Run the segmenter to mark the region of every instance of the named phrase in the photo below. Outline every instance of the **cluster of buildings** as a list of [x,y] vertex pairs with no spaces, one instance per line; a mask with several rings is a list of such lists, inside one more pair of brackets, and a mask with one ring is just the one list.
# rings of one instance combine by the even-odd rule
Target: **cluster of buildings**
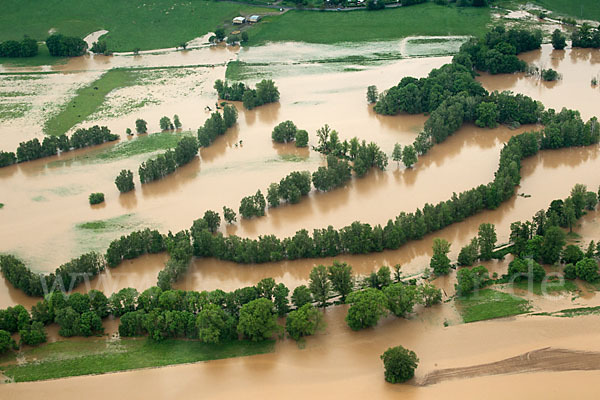
[[258,15],[253,15],[247,18],[240,16],[233,18],[233,24],[240,25],[247,23],[256,23],[260,21],[261,17]]

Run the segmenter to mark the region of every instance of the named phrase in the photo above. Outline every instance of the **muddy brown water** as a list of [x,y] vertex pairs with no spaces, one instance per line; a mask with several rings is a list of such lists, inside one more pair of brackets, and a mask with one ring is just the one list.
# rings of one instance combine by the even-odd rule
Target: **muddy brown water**
[[[237,209],[241,198],[295,170],[314,170],[324,162],[316,152],[271,143],[270,132],[276,124],[288,118],[311,133],[311,144],[316,144],[315,130],[326,123],[338,130],[343,140],[354,136],[377,142],[389,155],[395,143],[410,144],[423,125],[426,116],[378,116],[364,101],[365,86],[375,83],[380,89],[393,85],[404,75],[425,76],[429,70],[450,61],[448,57],[403,60],[362,71],[277,78],[281,94],[281,103],[241,112],[238,125],[201,153],[201,159],[183,167],[167,179],[140,187],[138,182],[134,193],[119,195],[112,181],[121,168],[135,169],[148,155],[104,163],[90,162],[88,150],[0,169],[1,201],[6,206],[0,211],[2,251],[15,253],[27,260],[34,270],[46,272],[87,250],[104,250],[110,240],[134,229],[150,226],[164,231],[186,229],[207,209],[220,210],[223,205]],[[494,362],[545,347],[598,351],[596,332],[600,327],[596,316],[574,318],[522,317],[472,324],[443,326],[444,321],[460,321],[451,303],[420,312],[410,320],[386,319],[374,330],[351,332],[344,323],[345,307],[326,309],[327,331],[308,340],[304,351],[288,340],[279,342],[273,354],[165,368],[47,382],[0,386],[1,398],[25,398],[41,392],[50,397],[75,398],[85,391],[87,397],[120,396],[125,390],[131,398],[198,395],[207,398],[256,397],[287,393],[290,398],[344,393],[349,398],[375,394],[378,398],[409,398],[468,397],[484,391],[489,398],[504,398],[512,393],[537,399],[549,384],[557,397],[575,392],[582,398],[592,398],[595,393],[587,382],[600,376],[598,372],[547,372],[445,381],[430,387],[394,386],[384,383],[379,355],[389,346],[401,344],[417,352],[421,360],[416,380],[437,369],[463,367]],[[449,198],[454,193],[492,180],[501,147],[511,136],[532,128],[483,130],[468,125],[423,157],[412,171],[391,163],[386,172],[374,172],[331,193],[313,193],[299,204],[268,211],[266,217],[222,228],[223,232],[253,237],[264,234],[291,235],[298,229],[323,227],[329,224],[339,228],[355,220],[377,224],[404,211]],[[527,219],[554,199],[566,197],[574,183],[584,183],[594,190],[600,185],[598,146],[544,152],[523,162],[522,179],[518,192],[532,197],[515,196],[495,210],[484,212],[395,251],[335,258],[350,263],[357,274],[366,274],[382,265],[402,264],[404,274],[419,274],[429,263],[433,237],[443,237],[452,242],[451,259],[476,233],[481,222],[495,223],[500,243],[508,240],[510,222]],[[600,90],[589,86],[590,77],[599,72],[597,52],[567,49],[562,56],[544,46],[541,51],[524,54],[523,58],[558,70],[564,78],[552,86],[523,75],[478,77],[488,90],[506,89],[531,95],[549,107],[579,109],[585,119],[596,114]],[[331,263],[332,259],[304,260],[256,265],[241,265],[209,259],[195,260],[179,288],[202,290],[232,290],[270,276],[292,288],[305,282],[313,265]],[[94,279],[89,286],[111,292],[130,285],[142,290],[153,285],[168,255],[160,254],[126,262]],[[197,128],[208,116],[203,106],[214,104],[214,95],[206,84],[196,100],[174,100],[140,111],[141,116],[157,124],[159,116],[179,113],[185,128]],[[0,279],[0,308],[17,303],[29,306],[36,302]],[[584,217],[578,230],[584,239],[600,239],[596,212]],[[113,218],[117,228],[98,232],[87,232],[75,227],[80,223]],[[119,133],[132,124],[135,115],[100,120]],[[107,200],[104,206],[92,208],[86,203],[89,192],[104,191]],[[450,296],[453,292],[454,277],[449,275],[434,282]],[[553,309],[573,307],[572,300],[564,297],[553,301]],[[504,273],[507,262],[485,263],[491,272]],[[74,60],[79,71],[102,60]],[[224,73],[224,68],[217,66],[210,76]]]

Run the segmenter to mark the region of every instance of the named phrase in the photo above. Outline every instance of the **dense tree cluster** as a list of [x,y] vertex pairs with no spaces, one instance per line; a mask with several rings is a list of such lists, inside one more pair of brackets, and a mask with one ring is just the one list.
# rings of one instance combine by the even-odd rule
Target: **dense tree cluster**
[[133,232],[128,235],[124,235],[119,238],[112,241],[109,246],[106,252],[105,257],[106,262],[109,267],[113,268],[117,266],[124,260],[133,259],[145,254],[153,254],[162,252],[166,250],[165,238],[156,230],[152,230],[148,229]]
[[298,129],[292,121],[288,120],[283,122],[282,122],[275,127],[272,132],[272,140],[279,143],[285,143],[290,142],[294,140]]
[[47,136],[43,139],[42,143],[36,138],[20,143],[16,153],[0,151],[0,167],[8,166],[17,162],[24,162],[33,160],[58,154],[59,150],[63,152],[95,145],[98,145],[106,142],[118,140],[119,136],[111,133],[106,126],[100,127],[96,125],[87,129],[81,128],[75,131],[70,138],[65,134],[58,136]]
[[505,73],[511,73],[519,71],[524,71],[526,67],[526,63],[518,59],[517,55],[524,52],[540,48],[543,36],[541,30],[537,30],[531,31],[526,29],[515,27],[507,29],[501,25],[493,28],[486,34],[484,39],[472,39],[461,46],[459,53],[455,57],[455,61],[469,68],[474,67],[481,71],[486,71],[492,74]]
[[[307,171],[295,171],[280,180],[279,184],[273,182],[269,187],[267,194],[267,200],[270,207],[277,207],[282,200],[291,204],[294,204],[299,202],[303,196],[307,196],[311,189],[311,174]],[[241,205],[240,207],[240,214],[245,218]],[[258,206],[263,203],[259,203]],[[254,215],[258,215],[255,212]]]
[[572,47],[593,48],[600,48],[600,29],[597,27],[593,28],[590,24],[585,23],[580,26],[575,28],[571,36],[572,42]]
[[338,158],[332,155],[327,155],[327,167],[320,166],[312,175],[312,181],[316,189],[324,192],[329,191],[335,188],[343,186],[346,182],[350,180],[352,176],[351,172],[352,168],[347,160]]
[[567,45],[566,40],[566,36],[559,29],[555,29],[552,34],[551,37],[551,41],[554,49],[559,50],[563,50],[566,46]]
[[187,272],[188,267],[193,255],[193,248],[190,239],[190,234],[186,231],[181,231],[174,235],[170,232],[165,240],[166,248],[171,257],[167,262],[164,269],[159,272],[157,286],[164,290],[167,290],[171,288],[171,284],[176,282],[179,278]]
[[313,149],[325,155],[330,155],[352,161],[353,163],[352,169],[354,170],[358,177],[364,176],[371,168],[376,167],[383,171],[387,167],[388,161],[387,155],[373,142],[367,144],[364,140],[361,142],[355,137],[349,141],[345,140],[341,143],[337,131],[331,129],[328,125],[324,125],[323,127],[317,130],[317,134],[319,142]]
[[218,112],[213,112],[209,118],[205,122],[203,126],[199,128],[197,134],[200,147],[208,147],[218,136],[222,135],[232,126],[236,123],[238,115],[237,109],[232,105],[225,105],[223,109],[223,116]]
[[0,256],[0,269],[6,279],[15,287],[20,289],[25,293],[30,296],[40,297],[57,288],[63,288],[68,290],[97,275],[100,271],[104,270],[105,264],[104,259],[100,254],[93,252],[89,252],[58,267],[55,272],[45,275],[32,272],[22,261],[11,255],[4,255]]
[[239,214],[244,218],[248,218],[264,216],[265,214],[266,201],[264,196],[259,189],[256,194],[242,198],[239,208]]
[[1,333],[5,331],[8,335],[9,340],[11,333],[19,333],[20,339],[20,344],[25,344],[33,346],[37,345],[46,341],[46,333],[44,329],[44,324],[32,318],[27,310],[21,305],[17,305],[6,309],[0,309],[0,354],[12,348],[17,349],[16,343],[11,340],[6,341],[6,335]]
[[225,81],[219,80],[215,81],[214,87],[217,92],[220,99],[234,101],[242,101],[245,108],[250,110],[251,109],[265,104],[279,101],[279,92],[273,81],[264,79],[256,84],[256,89],[253,89],[241,82],[235,82],[230,85]]
[[465,267],[457,271],[457,283],[455,284],[456,294],[459,296],[465,296],[485,286],[489,280],[489,271],[483,266],[479,266],[471,269]]
[[25,36],[22,41],[10,40],[5,41],[0,43],[0,57],[20,58],[25,57],[35,57],[38,53],[38,45],[35,40]]
[[70,37],[59,34],[53,34],[46,39],[46,44],[50,54],[52,56],[71,57],[84,55],[87,49],[87,43],[83,39],[76,37]]
[[185,136],[177,144],[174,150],[170,149],[154,158],[142,163],[138,170],[140,180],[142,184],[160,179],[172,173],[178,168],[188,163],[194,159],[198,152],[198,142],[196,138]]

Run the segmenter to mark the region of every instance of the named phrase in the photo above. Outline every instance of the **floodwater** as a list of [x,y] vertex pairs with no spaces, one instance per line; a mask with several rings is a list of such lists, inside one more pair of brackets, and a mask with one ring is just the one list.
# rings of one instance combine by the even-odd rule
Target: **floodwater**
[[[310,144],[316,145],[315,130],[327,123],[338,131],[342,140],[354,137],[377,143],[390,155],[395,143],[411,144],[427,117],[403,115],[388,117],[375,114],[365,100],[366,86],[374,84],[383,89],[397,83],[404,76],[423,76],[450,60],[449,56],[399,60],[354,71],[326,72],[276,78],[282,101],[250,111],[240,108],[238,124],[201,153],[200,158],[160,181],[142,186],[137,181],[135,192],[119,195],[113,179],[123,167],[134,170],[149,154],[107,161],[93,157],[113,144],[0,169],[0,202],[6,204],[0,212],[0,251],[19,254],[34,270],[47,272],[88,250],[104,251],[110,240],[137,228],[154,227],[164,232],[186,229],[208,209],[219,211],[225,205],[237,210],[240,199],[297,170],[314,171],[325,162],[317,152],[288,145],[274,145],[269,137],[274,126],[287,119],[310,132]],[[583,398],[592,398],[592,385],[581,383],[600,376],[597,371],[565,372],[538,371],[524,376],[506,375],[453,380],[426,387],[384,384],[379,356],[387,347],[401,344],[415,351],[421,359],[415,384],[433,370],[491,363],[548,346],[578,350],[600,350],[593,333],[600,327],[596,317],[563,318],[523,317],[463,325],[451,303],[420,311],[410,320],[388,318],[373,331],[351,332],[344,323],[345,307],[326,309],[327,331],[309,339],[303,351],[289,340],[278,342],[274,354],[118,374],[0,387],[2,398],[21,398],[42,391],[50,397],[79,398],[83,389],[90,398],[126,392],[133,398],[195,394],[207,398],[255,397],[286,393],[291,398],[318,396],[335,387],[335,397],[347,390],[346,398],[374,393],[379,398],[428,398],[470,396],[477,389],[491,398],[505,398],[509,390],[539,398],[544,386],[553,384],[553,396],[559,397],[576,391]],[[502,146],[513,135],[536,128],[528,125],[512,131],[505,127],[489,130],[467,125],[408,170],[391,161],[386,172],[374,171],[330,193],[312,193],[298,204],[268,210],[267,216],[221,228],[224,233],[253,237],[270,233],[284,238],[303,228],[342,227],[356,220],[380,225],[404,211],[411,212],[428,202],[434,204],[458,192],[492,181]],[[480,222],[496,223],[499,244],[507,241],[511,222],[528,219],[554,199],[566,197],[574,183],[584,183],[593,191],[600,185],[598,145],[586,148],[543,152],[523,162],[520,193],[493,211],[484,212],[395,251],[335,258],[352,265],[356,274],[367,274],[382,265],[401,264],[405,276],[421,273],[429,263],[433,237],[442,237],[452,242],[451,259],[476,235]],[[523,59],[558,70],[564,79],[551,85],[524,75],[478,77],[488,90],[511,90],[529,95],[550,107],[579,109],[585,119],[597,114],[600,89],[589,86],[590,77],[599,72],[597,51],[567,49],[559,54],[547,47],[524,55]],[[303,260],[255,265],[242,265],[210,259],[195,260],[178,288],[200,290],[233,290],[270,276],[292,288],[305,283],[313,265],[332,263],[332,259]],[[160,97],[161,102],[124,115],[99,117],[93,121],[121,134],[138,116],[147,119],[156,131],[160,116],[178,114],[187,129],[195,130],[209,115],[203,107],[214,104],[213,80],[224,76],[225,66],[215,66],[181,80],[181,86],[200,81],[183,99],[177,97],[178,87]],[[77,289],[99,288],[109,293],[131,285],[141,291],[153,285],[168,256],[162,253],[126,262]],[[96,74],[115,65],[119,57],[86,56],[54,69],[67,71],[92,70]],[[189,65],[225,62],[236,54],[232,49],[195,49]],[[17,303],[29,306],[36,302],[0,279],[0,308]],[[186,52],[130,57],[139,65],[179,65]],[[534,300],[535,307],[557,309],[597,303],[596,295],[574,301],[564,296],[551,301]],[[600,239],[597,213],[588,214],[577,229],[586,241]],[[18,143],[17,130],[10,125],[0,128],[1,143]],[[90,208],[86,197],[97,190],[105,193],[106,204]],[[434,281],[448,295],[453,295],[454,275]],[[85,230],[77,225],[94,220],[107,221],[107,229]],[[505,273],[508,261],[485,263],[491,272]],[[88,72],[73,72],[60,78],[78,77]],[[122,96],[141,87],[120,90]],[[148,84],[155,93],[160,81]]]

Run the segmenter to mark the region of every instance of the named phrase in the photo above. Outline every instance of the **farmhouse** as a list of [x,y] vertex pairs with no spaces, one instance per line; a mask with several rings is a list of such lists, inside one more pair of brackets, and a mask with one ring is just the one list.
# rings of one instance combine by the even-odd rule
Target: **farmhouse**
[[233,19],[233,24],[244,24],[246,22],[246,18],[241,16],[239,16],[234,18]]

